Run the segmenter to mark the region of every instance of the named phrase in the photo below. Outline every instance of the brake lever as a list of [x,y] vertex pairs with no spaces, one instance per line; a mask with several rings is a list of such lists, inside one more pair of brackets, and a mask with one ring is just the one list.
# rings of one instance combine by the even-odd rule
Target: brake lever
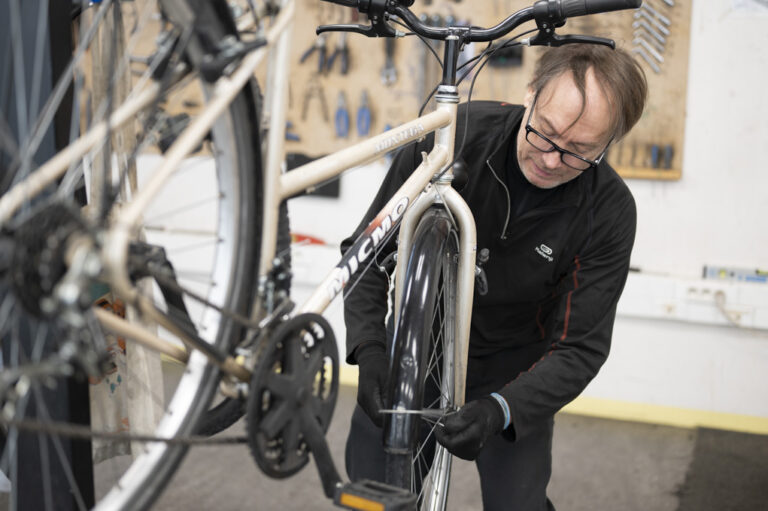
[[349,24],[344,24],[322,25],[316,28],[316,35],[325,32],[349,32],[361,34],[370,37],[403,37],[405,33],[395,29],[383,20],[383,18],[377,18],[371,21],[371,25]]
[[567,44],[573,44],[578,43],[585,44],[598,44],[607,46],[615,50],[615,40],[593,36],[575,35],[558,36],[553,30],[544,29],[546,30],[539,30],[538,34],[532,38],[526,39],[521,42],[523,45],[532,46],[543,46],[558,47]]

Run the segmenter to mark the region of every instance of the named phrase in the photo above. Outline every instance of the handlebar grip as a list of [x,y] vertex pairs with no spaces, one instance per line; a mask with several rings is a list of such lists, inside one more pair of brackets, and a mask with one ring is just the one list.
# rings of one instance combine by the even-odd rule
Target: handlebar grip
[[347,7],[352,7],[357,8],[359,3],[358,0],[321,0],[327,2],[341,5]]
[[561,0],[561,7],[565,18],[613,11],[639,8],[643,0]]

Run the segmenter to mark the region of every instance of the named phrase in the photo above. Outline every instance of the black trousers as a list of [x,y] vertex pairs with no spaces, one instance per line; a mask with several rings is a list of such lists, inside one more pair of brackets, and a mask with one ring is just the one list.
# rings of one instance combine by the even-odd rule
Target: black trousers
[[[542,423],[542,427],[534,433],[512,441],[500,435],[496,435],[489,440],[478,456],[476,464],[480,476],[483,506],[484,511],[554,511],[554,507],[545,494],[551,474],[551,458],[553,423],[552,418]],[[382,444],[382,430],[374,425],[360,407],[356,405],[351,421],[351,426],[346,446],[345,459],[348,476],[354,481],[364,479],[383,481],[385,455]],[[519,374],[520,353],[507,352],[485,357],[470,358],[468,364],[468,376],[467,401],[481,397],[497,390],[513,378],[509,373]],[[515,363],[510,363],[509,358],[516,358]]]

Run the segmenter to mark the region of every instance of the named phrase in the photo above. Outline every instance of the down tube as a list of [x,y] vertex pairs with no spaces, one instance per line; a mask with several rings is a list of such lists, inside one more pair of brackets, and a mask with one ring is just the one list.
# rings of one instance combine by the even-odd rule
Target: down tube
[[438,143],[433,149],[357,239],[333,270],[329,273],[310,298],[299,309],[300,313],[312,312],[321,313],[344,288],[355,273],[366,265],[368,258],[374,254],[375,250],[389,233],[396,229],[405,211],[424,190],[431,186],[429,182],[432,177],[447,161],[447,149]]

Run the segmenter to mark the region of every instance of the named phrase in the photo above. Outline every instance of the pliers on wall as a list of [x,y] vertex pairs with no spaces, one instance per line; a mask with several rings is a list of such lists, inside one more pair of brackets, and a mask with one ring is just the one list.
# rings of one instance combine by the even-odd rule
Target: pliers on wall
[[326,68],[329,72],[331,70],[337,58],[340,58],[340,72],[343,76],[347,74],[349,65],[349,49],[346,41],[347,39],[347,33],[341,32],[334,51],[328,59]]
[[304,63],[316,50],[318,53],[318,73],[322,73],[325,69],[326,65],[326,34],[324,33],[319,35],[311,47],[304,52],[300,58],[300,63]]

